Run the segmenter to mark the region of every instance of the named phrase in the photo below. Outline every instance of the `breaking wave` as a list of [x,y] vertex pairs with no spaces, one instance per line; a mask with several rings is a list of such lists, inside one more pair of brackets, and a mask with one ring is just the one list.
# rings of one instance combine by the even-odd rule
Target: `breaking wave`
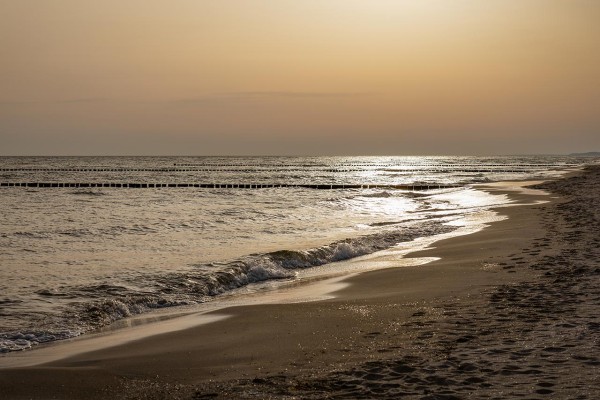
[[[84,300],[71,305],[47,325],[51,329],[0,333],[0,352],[5,352],[28,349],[37,344],[70,338],[128,317],[160,308],[203,303],[220,294],[262,281],[294,278],[296,270],[315,267],[329,263],[345,260],[387,249],[401,243],[420,237],[444,233],[456,229],[430,220],[417,226],[399,228],[394,230],[337,241],[324,246],[302,250],[282,250],[268,253],[248,255],[237,260],[194,265],[185,272],[147,275],[131,278],[131,285],[100,284],[56,289],[44,289],[37,292],[41,297],[61,297]],[[144,290],[133,289],[140,286],[143,282]]]

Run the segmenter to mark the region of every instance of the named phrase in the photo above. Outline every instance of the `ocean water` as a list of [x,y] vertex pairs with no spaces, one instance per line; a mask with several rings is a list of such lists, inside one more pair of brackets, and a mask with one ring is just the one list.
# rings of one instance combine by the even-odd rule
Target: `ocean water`
[[[0,352],[23,350],[41,343],[73,337],[135,314],[162,308],[218,301],[220,295],[261,282],[298,280],[298,272],[330,263],[389,249],[414,239],[454,231],[454,221],[504,203],[507,198],[488,194],[471,185],[502,180],[550,178],[590,160],[568,157],[536,156],[532,157],[86,157],[0,157]],[[126,183],[174,186],[141,188],[99,187]],[[38,183],[68,184],[79,187],[39,187]],[[430,186],[424,190],[398,189],[398,185]],[[350,188],[328,189],[333,185],[354,185]],[[213,184],[204,189],[190,184]],[[295,185],[321,185],[321,189]],[[253,188],[236,187],[251,184]]]

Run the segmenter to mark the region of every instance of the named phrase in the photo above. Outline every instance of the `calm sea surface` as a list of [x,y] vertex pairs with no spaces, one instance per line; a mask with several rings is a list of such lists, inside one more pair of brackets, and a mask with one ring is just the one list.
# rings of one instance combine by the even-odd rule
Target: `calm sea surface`
[[[505,197],[488,195],[470,185],[501,180],[548,178],[589,161],[575,157],[528,157],[208,157],[0,157],[0,183],[85,183],[89,187],[0,187],[0,352],[24,349],[39,343],[72,337],[129,316],[164,307],[218,301],[218,295],[258,282],[295,279],[298,271],[395,247],[399,243],[454,230],[451,222],[507,201]],[[119,188],[90,186],[110,184],[227,184],[235,187],[221,188],[168,187],[154,188]],[[240,184],[264,185],[360,185],[364,188],[326,190],[300,187],[235,188]],[[371,188],[367,185],[431,185],[429,190],[414,191],[387,187]]]

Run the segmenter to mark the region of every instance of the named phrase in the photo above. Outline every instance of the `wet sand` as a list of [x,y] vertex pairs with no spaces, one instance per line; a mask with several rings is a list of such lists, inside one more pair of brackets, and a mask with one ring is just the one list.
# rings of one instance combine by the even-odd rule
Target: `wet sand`
[[[600,387],[600,168],[592,168],[580,174],[540,186],[554,195],[540,196],[508,192],[517,203],[531,203],[545,199],[548,203],[503,208],[498,211],[509,216],[478,233],[437,242],[434,248],[410,255],[414,257],[441,257],[438,261],[416,267],[386,269],[353,276],[347,280],[350,285],[337,292],[334,299],[304,303],[243,306],[216,311],[230,317],[214,323],[148,337],[131,343],[80,354],[39,366],[0,370],[0,396],[7,398],[138,398],[147,399],[258,398],[408,398],[431,399],[473,398],[597,398]],[[492,193],[506,193],[502,187],[490,187]]]

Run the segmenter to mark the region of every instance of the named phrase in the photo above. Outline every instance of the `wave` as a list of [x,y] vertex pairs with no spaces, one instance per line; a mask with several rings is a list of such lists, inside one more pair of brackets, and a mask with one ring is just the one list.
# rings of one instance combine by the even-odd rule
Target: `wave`
[[14,299],[6,298],[0,298],[0,305],[14,304],[18,304],[23,303],[23,300]]
[[74,298],[74,295],[66,293],[60,292],[54,289],[42,289],[34,292],[40,296],[45,297],[55,297],[70,298]]
[[369,224],[369,226],[374,227],[381,227],[385,226],[396,225],[400,224],[406,221],[388,221],[384,222],[376,222]]
[[[157,232],[158,228],[142,224],[134,224],[130,226],[125,226],[117,225],[104,228],[98,228],[92,227],[84,228],[56,229],[45,231],[20,231],[4,233],[0,234],[0,237],[6,238],[12,236],[31,239],[53,239],[56,235],[79,238],[103,236],[113,238],[122,235],[143,235]],[[168,225],[173,229],[190,227],[184,223],[179,225]]]
[[93,196],[105,196],[109,194],[107,192],[88,190],[77,190],[79,191],[73,191],[68,193],[74,195]]
[[[13,233],[13,235],[19,237],[23,237],[33,239],[46,239],[52,236],[49,233],[45,232],[36,232],[22,231],[18,231]],[[7,237],[11,234],[4,234],[3,237]]]
[[[203,303],[221,294],[258,282],[294,278],[297,270],[315,267],[329,263],[350,259],[390,248],[402,242],[411,241],[418,237],[430,236],[448,232],[456,229],[435,221],[425,221],[416,226],[404,227],[379,233],[341,240],[319,247],[302,250],[281,250],[268,253],[252,254],[233,261],[193,265],[185,272],[136,276],[131,278],[131,285],[116,285],[104,283],[66,288],[41,290],[37,293],[43,297],[63,297],[82,300],[71,305],[51,323],[46,325],[54,327],[43,331],[36,330],[0,333],[0,353],[27,349],[40,343],[64,339],[107,325],[118,320],[160,308]],[[142,284],[145,290],[135,289]]]
[[362,194],[358,197],[369,198],[388,198],[394,196],[392,193],[385,191],[381,192],[379,192],[366,194]]

